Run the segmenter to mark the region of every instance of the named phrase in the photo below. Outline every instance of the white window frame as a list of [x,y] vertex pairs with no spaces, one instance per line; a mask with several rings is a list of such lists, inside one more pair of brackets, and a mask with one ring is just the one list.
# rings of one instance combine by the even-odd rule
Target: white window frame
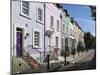
[[[40,8],[38,8],[38,20],[41,21],[43,20],[43,16],[42,13],[43,15],[43,10]],[[40,9],[41,12],[39,12]],[[40,16],[40,20],[39,18]]]
[[54,17],[52,16],[50,16],[50,27],[53,28],[54,28]]
[[60,27],[60,23],[58,19],[57,21],[57,31],[59,31]]
[[28,10],[28,14],[23,13],[23,2],[25,1],[22,1],[21,4],[21,15],[25,16],[26,17],[30,17],[30,3],[28,2],[29,3]]
[[[44,17],[43,15],[44,11],[43,13],[43,8],[40,6],[36,6],[36,20],[41,23],[43,23],[43,18],[44,20],[43,16]],[[42,20],[39,20],[38,17],[39,16],[38,13],[38,9],[41,9],[42,13],[42,18],[41,16]]]
[[54,37],[57,39],[55,39],[56,41],[55,44],[56,42],[55,46],[58,47],[60,47],[58,45],[59,41],[59,37],[58,36]]
[[[36,29],[34,30],[33,31],[33,39],[32,37],[33,41],[33,47],[38,48],[40,48],[41,44],[41,37],[40,39],[41,35],[41,31]],[[39,32],[39,46],[35,45],[35,32]]]
[[[34,46],[39,47],[40,46],[40,32],[37,31],[34,31]],[[36,35],[38,35],[36,36]],[[37,33],[37,34],[36,34]]]
[[66,32],[67,34],[69,29],[68,26],[66,26]]

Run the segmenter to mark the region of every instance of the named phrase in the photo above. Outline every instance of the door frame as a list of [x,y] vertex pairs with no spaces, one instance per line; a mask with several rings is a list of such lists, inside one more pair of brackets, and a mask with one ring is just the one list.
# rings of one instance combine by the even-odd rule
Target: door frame
[[[17,45],[17,39],[16,41],[17,37],[16,35],[18,34],[16,34],[17,32],[17,28],[18,28],[22,30],[22,47],[24,50],[24,37],[25,31],[25,27],[20,26],[16,26],[15,29],[15,39],[16,37],[15,41],[15,45]],[[17,56],[17,50],[15,48],[15,52],[16,54],[15,55]],[[23,49],[22,51],[22,57],[23,55]]]
[[16,39],[16,30],[17,28],[21,28],[23,32],[22,43],[23,44],[22,47],[24,48],[27,44],[25,42],[24,38],[26,31],[26,26],[22,24],[16,23],[14,23],[13,25],[13,29],[12,32],[13,30],[12,35],[12,49],[11,53],[12,51],[12,56],[17,57],[16,50],[16,42],[17,44]]
[[[16,48],[17,46],[17,32],[21,32],[17,30],[17,28],[23,30],[21,31],[22,33],[22,57],[23,55],[23,48],[24,44],[23,46],[24,42],[23,44],[24,36],[24,29],[20,27],[16,27]],[[16,50],[16,56],[18,57],[20,56],[17,56],[17,47]]]

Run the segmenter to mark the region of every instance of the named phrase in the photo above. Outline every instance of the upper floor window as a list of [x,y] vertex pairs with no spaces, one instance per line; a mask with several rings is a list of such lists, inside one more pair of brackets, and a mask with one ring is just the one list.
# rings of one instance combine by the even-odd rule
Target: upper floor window
[[29,2],[27,1],[22,1],[22,14],[29,16]]
[[52,16],[50,17],[51,21],[51,27],[55,26],[54,25],[54,17]]
[[57,20],[57,30],[59,30],[59,20]]
[[68,33],[68,25],[66,28],[66,33]]
[[42,9],[40,8],[38,8],[38,20],[41,21],[42,21],[42,16],[43,18],[42,13]]
[[70,36],[72,36],[73,32],[72,34],[72,29],[70,29]]

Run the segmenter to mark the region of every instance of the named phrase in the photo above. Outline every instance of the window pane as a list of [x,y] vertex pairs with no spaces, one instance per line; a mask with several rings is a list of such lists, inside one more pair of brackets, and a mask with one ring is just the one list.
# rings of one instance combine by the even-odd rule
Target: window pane
[[66,33],[68,33],[68,27],[66,27]]
[[29,14],[28,13],[27,9],[22,8],[24,9],[21,11],[25,14]]
[[39,43],[40,39],[39,41],[40,35],[40,33],[36,31],[34,33],[34,45],[39,47]]
[[57,20],[57,30],[59,30],[59,20]]
[[42,21],[42,9],[40,8],[38,8],[38,20]]
[[58,37],[56,37],[56,47],[58,47]]
[[25,7],[29,7],[28,6],[29,3],[27,1],[23,1],[22,5]]
[[51,17],[51,27],[53,27],[53,23],[54,19],[52,15]]
[[65,24],[63,24],[63,32],[65,32]]
[[22,12],[27,15],[29,14],[29,2],[25,1],[23,1],[22,4]]

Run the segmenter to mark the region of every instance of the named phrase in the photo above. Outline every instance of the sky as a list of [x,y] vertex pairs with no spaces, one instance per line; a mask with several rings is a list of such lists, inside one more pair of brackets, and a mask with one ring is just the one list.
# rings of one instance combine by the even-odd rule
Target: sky
[[89,32],[93,35],[95,36],[95,22],[96,21],[92,20],[91,13],[91,11],[89,7],[86,5],[78,5],[68,4],[64,4],[63,7],[65,10],[66,8],[70,16],[74,18],[83,30],[83,31],[88,32]]

